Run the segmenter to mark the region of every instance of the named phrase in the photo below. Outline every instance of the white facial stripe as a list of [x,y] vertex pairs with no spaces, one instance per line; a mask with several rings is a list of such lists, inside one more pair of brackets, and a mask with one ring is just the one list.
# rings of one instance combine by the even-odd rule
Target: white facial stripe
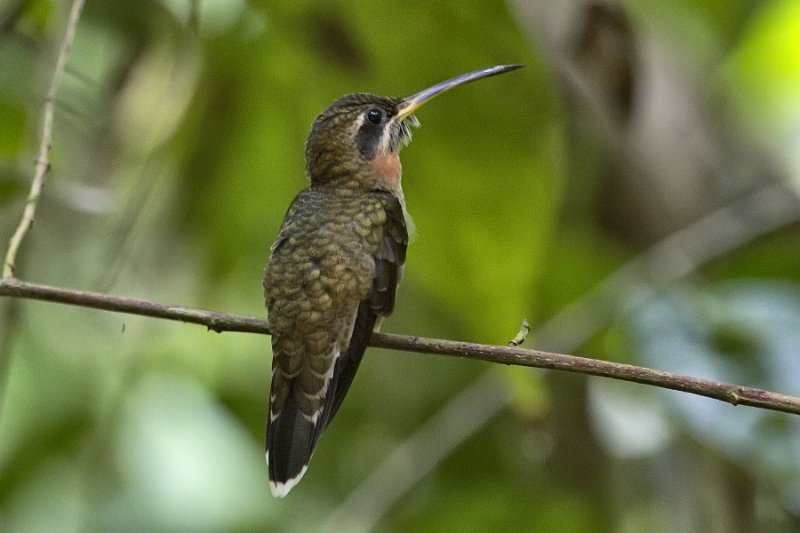
[[387,154],[390,150],[391,144],[391,133],[394,127],[394,119],[392,119],[390,123],[383,129],[380,146],[380,154],[383,155]]

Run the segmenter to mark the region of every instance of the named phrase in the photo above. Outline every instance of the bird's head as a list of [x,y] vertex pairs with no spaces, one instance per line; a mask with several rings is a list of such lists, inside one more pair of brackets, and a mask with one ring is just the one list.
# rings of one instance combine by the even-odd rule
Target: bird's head
[[400,167],[398,153],[401,147],[411,140],[411,127],[419,124],[413,113],[434,97],[452,88],[471,81],[517,69],[522,65],[502,65],[465,74],[433,86],[406,98],[383,97],[365,93],[348,94],[339,98],[315,119],[306,143],[306,172],[312,184],[317,185],[342,181],[355,181],[360,177],[396,180],[399,187]]
[[387,159],[396,158],[401,146],[411,139],[410,126],[419,124],[412,114],[404,114],[399,111],[403,101],[399,98],[383,97],[365,93],[353,93],[339,98],[315,119],[306,143],[306,172],[312,184],[320,184],[357,175]]

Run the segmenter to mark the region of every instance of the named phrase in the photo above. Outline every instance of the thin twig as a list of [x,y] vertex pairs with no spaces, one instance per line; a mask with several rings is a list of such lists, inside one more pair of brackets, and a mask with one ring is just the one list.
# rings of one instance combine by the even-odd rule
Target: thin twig
[[48,89],[44,108],[42,134],[38,153],[35,163],[35,170],[29,194],[26,200],[22,217],[18,226],[10,241],[3,268],[3,278],[11,278],[14,274],[14,269],[17,253],[24,238],[34,222],[37,205],[43,188],[45,176],[50,167],[49,154],[52,144],[52,134],[56,100],[59,84],[65,68],[83,6],[85,0],[74,0],[69,14],[64,37],[61,44],[52,78]]
[[[617,379],[695,394],[737,405],[745,405],[800,415],[800,398],[748,387],[661,371],[633,365],[515,347],[486,345],[475,343],[380,333],[372,334],[370,346],[411,352],[448,355],[511,365],[560,370]],[[266,321],[259,318],[233,315],[189,307],[168,305],[141,299],[121,297],[26,282],[11,278],[5,278],[0,281],[0,296],[34,299],[105,310],[199,324],[217,332],[230,331],[269,334]]]
[[233,315],[195,308],[169,305],[136,298],[113,296],[95,292],[60,288],[52,286],[27,282],[12,278],[0,279],[0,296],[5,296],[53,302],[76,306],[178,321],[206,326],[210,330],[218,332],[238,332],[270,334],[266,322],[263,318]]
[[508,346],[519,346],[524,343],[527,337],[530,332],[530,325],[527,319],[523,319],[521,325],[520,329],[516,336],[508,342]]

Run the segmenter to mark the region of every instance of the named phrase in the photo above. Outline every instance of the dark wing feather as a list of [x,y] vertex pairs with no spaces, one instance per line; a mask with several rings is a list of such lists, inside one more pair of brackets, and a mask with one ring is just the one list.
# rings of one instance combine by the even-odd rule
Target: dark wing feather
[[376,321],[376,316],[363,301],[359,306],[352,336],[347,351],[337,360],[331,384],[334,388],[333,393],[329,392],[326,398],[325,411],[326,415],[324,428],[330,423],[341,405],[354,378],[359,366]]
[[357,371],[378,318],[389,315],[393,311],[397,286],[401,277],[408,241],[408,236],[403,208],[399,199],[390,193],[379,192],[386,214],[386,221],[384,225],[384,235],[377,250],[373,255],[375,261],[376,273],[370,295],[359,304],[354,329],[347,350],[337,361],[331,385],[335,387],[334,394],[328,394],[326,409],[326,427],[331,421],[341,405]]

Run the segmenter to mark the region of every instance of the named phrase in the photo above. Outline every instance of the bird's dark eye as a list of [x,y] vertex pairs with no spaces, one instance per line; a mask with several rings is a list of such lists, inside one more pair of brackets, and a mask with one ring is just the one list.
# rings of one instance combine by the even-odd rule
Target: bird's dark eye
[[372,108],[367,111],[366,116],[369,121],[373,124],[378,125],[380,124],[383,118],[383,113],[380,109],[376,108]]

